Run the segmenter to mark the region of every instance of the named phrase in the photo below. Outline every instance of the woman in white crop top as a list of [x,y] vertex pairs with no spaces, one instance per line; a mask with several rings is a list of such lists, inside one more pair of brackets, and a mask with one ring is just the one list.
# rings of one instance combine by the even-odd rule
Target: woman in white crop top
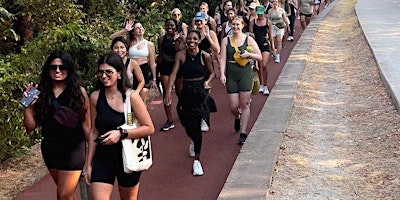
[[228,21],[224,22],[222,25],[221,38],[221,42],[223,38],[227,36],[231,36],[232,34],[231,26],[232,20],[236,17],[236,13],[235,9],[232,8],[227,11],[227,15]]
[[143,38],[145,30],[141,23],[139,22],[128,21],[124,29],[112,34],[109,39],[113,39],[126,33],[130,34],[128,38],[129,50],[129,57],[134,60],[138,63],[142,71],[145,82],[144,87],[140,93],[140,95],[145,103],[151,86],[156,86],[156,80],[157,76],[156,71],[155,52],[155,48],[152,42],[147,40]]

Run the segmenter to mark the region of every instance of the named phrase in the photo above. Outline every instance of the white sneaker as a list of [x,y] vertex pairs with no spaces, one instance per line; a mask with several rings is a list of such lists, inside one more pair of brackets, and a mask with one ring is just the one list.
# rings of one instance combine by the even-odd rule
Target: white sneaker
[[203,119],[202,118],[201,125],[201,131],[205,132],[209,131],[209,128],[205,120]]
[[264,90],[264,86],[262,85],[260,85],[259,93],[262,93]]
[[263,92],[264,95],[269,95],[270,92],[269,91],[267,86],[265,86]]
[[280,63],[280,54],[276,54],[275,63]]
[[194,144],[192,140],[189,146],[189,153],[190,157],[195,157]]
[[203,171],[201,164],[199,160],[195,160],[193,163],[193,175],[195,176],[199,176],[203,175],[204,172]]

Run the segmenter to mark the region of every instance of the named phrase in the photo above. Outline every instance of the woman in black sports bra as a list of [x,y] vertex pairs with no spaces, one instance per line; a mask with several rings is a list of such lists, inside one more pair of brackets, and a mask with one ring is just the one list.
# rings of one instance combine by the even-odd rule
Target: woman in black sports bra
[[183,79],[183,84],[177,108],[178,115],[181,122],[186,131],[187,135],[191,138],[192,142],[189,147],[189,156],[194,157],[193,168],[193,175],[196,176],[204,175],[200,161],[200,154],[202,142],[202,132],[200,127],[202,118],[209,112],[206,102],[207,96],[207,92],[206,90],[210,88],[210,83],[214,77],[214,73],[211,62],[211,57],[208,53],[201,51],[198,47],[200,36],[200,32],[196,30],[190,30],[186,39],[187,51],[183,50],[177,53],[173,70],[170,77],[164,100],[167,105],[171,105],[171,95],[172,87],[179,71],[180,71]]
[[[90,96],[91,120],[92,125],[90,133],[89,146],[85,169],[87,173],[85,177],[87,183],[90,184],[91,196],[92,199],[110,199],[116,177],[118,183],[120,195],[124,199],[137,199],[141,172],[124,173],[122,155],[122,145],[121,140],[127,138],[138,138],[145,137],[154,133],[154,127],[151,119],[145,104],[137,91],[132,92],[130,98],[132,112],[141,126],[135,129],[118,129],[119,126],[125,123],[124,108],[125,92],[129,89],[130,84],[126,74],[126,69],[120,56],[114,52],[101,56],[98,62],[98,67],[96,89]],[[99,143],[93,141],[100,136],[103,138]]]

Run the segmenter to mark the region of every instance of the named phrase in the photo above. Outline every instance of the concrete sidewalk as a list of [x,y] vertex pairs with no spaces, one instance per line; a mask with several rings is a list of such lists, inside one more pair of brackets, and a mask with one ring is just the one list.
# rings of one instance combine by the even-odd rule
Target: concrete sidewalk
[[399,21],[400,17],[400,1],[390,0],[358,0],[355,9],[360,24],[369,45],[377,62],[380,72],[382,81],[384,82],[385,86],[395,105],[397,110],[399,110],[400,86],[400,23]]
[[[336,4],[341,0],[336,0],[313,20],[301,36],[296,46],[293,50],[277,82],[265,104],[245,144],[242,148],[225,184],[220,194],[218,199],[266,199],[268,195],[268,189],[270,185],[278,152],[288,125],[290,120],[294,99],[301,73],[303,72],[305,59],[312,44],[312,38],[317,31],[320,24]],[[380,0],[378,5],[376,0],[358,0],[355,9],[360,25],[377,61],[381,76],[384,83],[398,110],[399,110],[400,84],[396,80],[400,75],[400,58],[399,54],[400,46],[400,24],[398,20],[400,17],[400,3],[392,0]]]

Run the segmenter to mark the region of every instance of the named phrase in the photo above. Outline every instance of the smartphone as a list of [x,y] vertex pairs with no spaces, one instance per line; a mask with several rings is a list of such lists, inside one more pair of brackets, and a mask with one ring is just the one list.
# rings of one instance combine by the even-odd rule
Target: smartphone
[[25,107],[29,107],[32,102],[33,102],[34,98],[34,96],[36,96],[40,94],[40,91],[38,90],[34,87],[33,87],[27,92],[27,96],[25,96],[21,99],[20,103]]
[[97,138],[93,141],[97,143],[100,142],[106,138],[107,137],[101,137],[101,136]]

